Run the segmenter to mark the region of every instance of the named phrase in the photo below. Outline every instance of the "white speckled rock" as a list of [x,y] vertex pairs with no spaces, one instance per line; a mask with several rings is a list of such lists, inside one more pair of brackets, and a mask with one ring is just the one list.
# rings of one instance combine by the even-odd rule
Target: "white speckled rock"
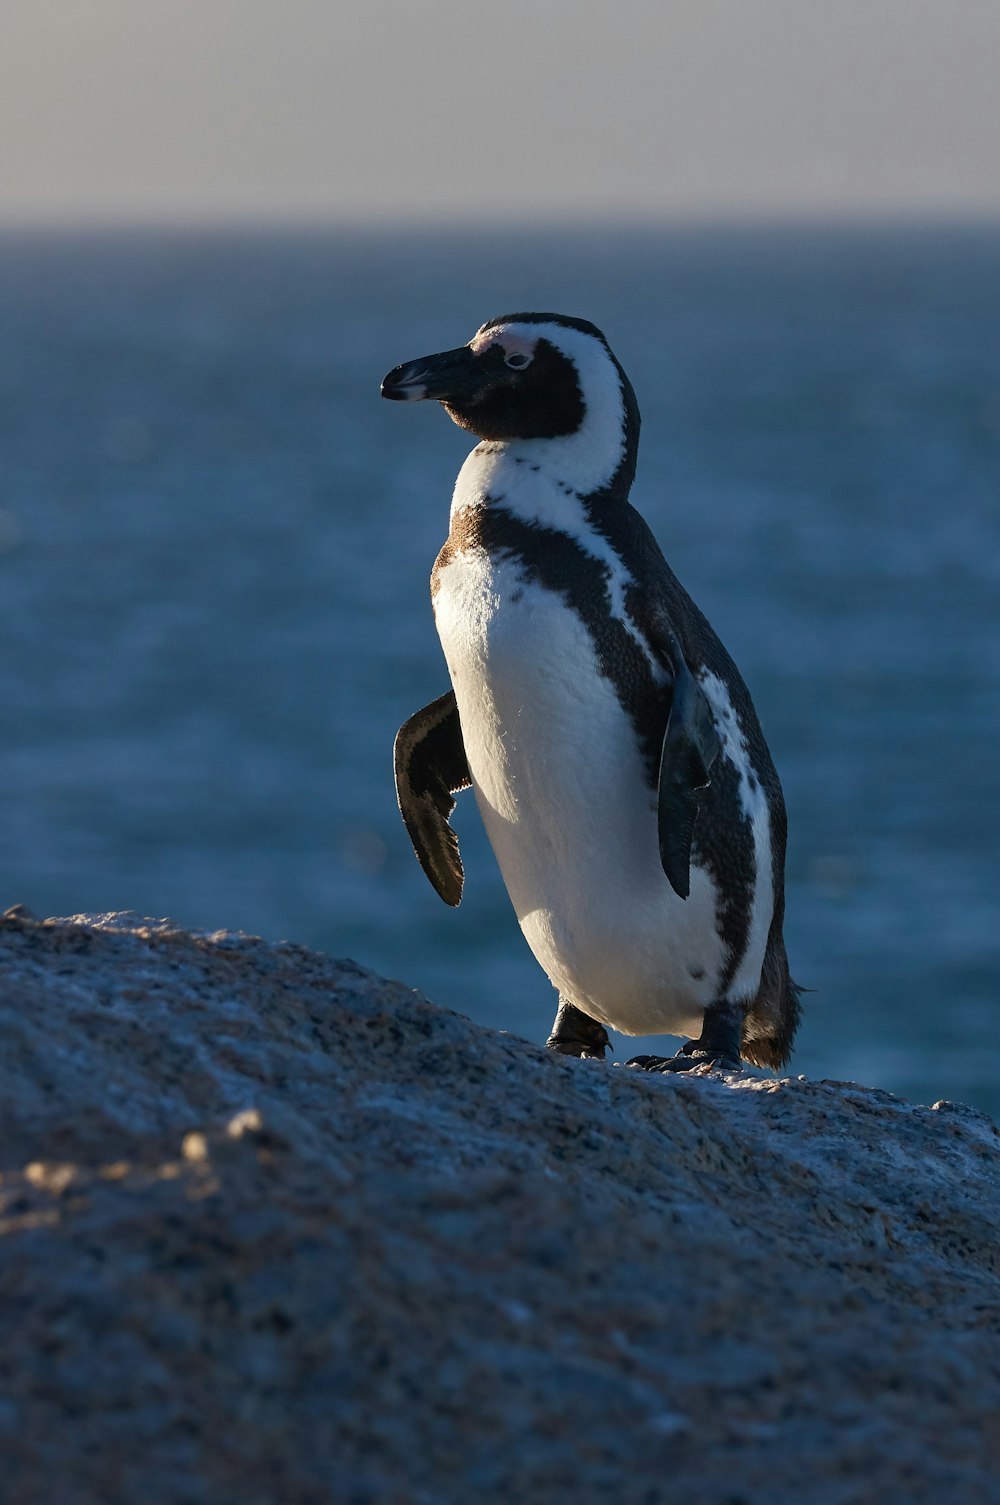
[[2,1058],[0,1229],[0,1496],[17,1505],[482,1505],[636,1505],[678,1500],[697,1505],[897,1505],[996,1502],[1000,1461],[1000,1138],[987,1118],[951,1104],[925,1109],[849,1084],[711,1076],[658,1077],[561,1057],[477,1027],[352,964],[234,934],[196,935],[127,915],[40,922],[13,910],[0,923]]

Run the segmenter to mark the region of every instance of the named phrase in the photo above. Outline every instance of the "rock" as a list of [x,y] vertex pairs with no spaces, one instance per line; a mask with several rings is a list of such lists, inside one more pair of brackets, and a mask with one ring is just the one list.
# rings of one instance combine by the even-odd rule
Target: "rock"
[[852,1084],[749,1076],[658,1077],[558,1056],[435,1007],[409,988],[298,947],[114,916],[43,922],[12,910],[0,922],[3,1024],[0,1464],[10,1505],[439,1505],[692,1502],[696,1505],[911,1505],[917,1501],[995,1502],[1000,1461],[1000,1138],[986,1117],[948,1102],[924,1109]]

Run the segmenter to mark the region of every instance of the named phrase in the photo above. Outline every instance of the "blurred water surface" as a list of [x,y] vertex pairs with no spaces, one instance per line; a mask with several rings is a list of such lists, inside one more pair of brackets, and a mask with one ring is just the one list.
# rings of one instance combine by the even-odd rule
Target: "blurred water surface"
[[1000,232],[988,230],[431,232],[402,227],[366,233],[8,236],[0,241],[0,796],[0,898],[46,914],[128,907],[198,927],[236,927],[352,955],[483,1021],[544,1040],[556,999],[522,941],[469,797],[457,815],[469,881],[461,911],[446,911],[419,871],[395,810],[389,750],[399,722],[447,686],[429,607],[427,573],[446,530],[450,485],[469,442],[436,408],[381,404],[378,380],[396,362],[463,342],[486,317],[517,308],[550,308],[591,318],[604,328],[637,388],[644,422],[636,496],[674,567],[719,630],[749,682],[784,782],[791,821],[787,937],[795,975],[812,990],[794,1068],[862,1080],[927,1100],[952,1096],[1000,1111],[1000,801]]

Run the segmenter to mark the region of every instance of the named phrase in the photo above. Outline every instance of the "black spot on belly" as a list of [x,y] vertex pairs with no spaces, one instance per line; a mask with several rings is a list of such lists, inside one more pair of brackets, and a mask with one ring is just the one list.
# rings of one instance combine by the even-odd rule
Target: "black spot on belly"
[[705,976],[705,969],[702,967],[689,967],[689,974],[692,979],[696,981],[702,980]]
[[518,587],[511,593],[510,600],[510,604],[516,604],[524,597],[524,588]]

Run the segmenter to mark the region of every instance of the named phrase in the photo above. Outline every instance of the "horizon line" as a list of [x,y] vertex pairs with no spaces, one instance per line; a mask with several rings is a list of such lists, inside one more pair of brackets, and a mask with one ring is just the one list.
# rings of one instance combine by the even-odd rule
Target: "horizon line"
[[891,230],[1000,231],[1000,209],[915,206],[879,208],[733,209],[674,211],[656,214],[641,210],[596,213],[581,209],[557,209],[544,216],[526,210],[522,217],[498,216],[487,211],[415,213],[411,210],[348,210],[337,213],[304,209],[273,214],[268,212],[126,211],[4,213],[0,208],[0,237],[43,233],[84,234],[115,233],[284,233],[376,232],[402,228],[414,234],[489,232],[503,236],[563,232],[611,233],[617,231],[691,233],[732,229],[739,231],[823,231]]

